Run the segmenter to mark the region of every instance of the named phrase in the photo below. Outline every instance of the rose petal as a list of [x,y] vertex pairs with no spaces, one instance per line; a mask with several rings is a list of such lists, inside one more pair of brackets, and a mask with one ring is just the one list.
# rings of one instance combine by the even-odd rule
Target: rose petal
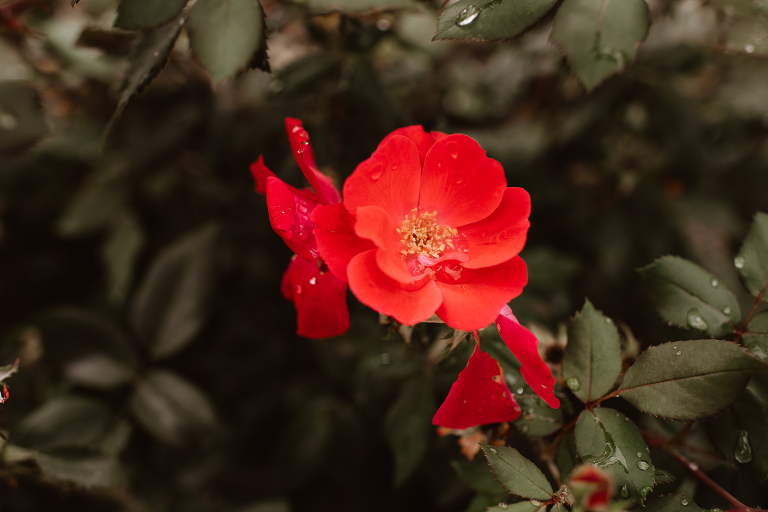
[[415,125],[398,129],[391,133],[384,140],[390,137],[397,135],[405,136],[413,141],[417,148],[422,166],[427,152],[431,148],[435,141],[446,136],[446,134],[439,132],[432,132],[428,133],[424,131],[423,127],[419,125]]
[[507,261],[495,266],[478,269],[463,269],[462,274],[467,273],[472,277],[464,283],[464,275],[460,275],[454,284],[450,283],[443,272],[437,272],[437,285],[442,295],[442,303],[436,313],[446,324],[453,328],[468,331],[479,329],[487,326],[497,317],[501,308],[520,293],[527,282],[527,271],[526,266],[521,257],[517,256]]
[[300,120],[292,118],[286,118],[285,122],[288,135],[289,142],[297,163],[314,190],[320,197],[320,202],[326,204],[334,204],[341,201],[341,197],[338,191],[333,184],[331,178],[320,172],[317,168],[315,161],[312,147],[309,141],[309,137]]
[[495,321],[501,338],[521,364],[521,374],[533,391],[549,405],[554,408],[558,408],[561,402],[554,395],[555,378],[546,363],[542,360],[538,350],[539,341],[533,333],[519,324],[508,305],[504,305]]
[[362,162],[346,180],[343,190],[345,207],[355,214],[358,207],[377,206],[386,211],[396,224],[404,219],[418,204],[421,167],[416,146],[410,139],[398,135],[385,139],[369,159]]
[[340,279],[347,280],[347,268],[351,259],[359,253],[370,250],[376,247],[372,241],[358,237],[355,231],[355,217],[347,211],[342,203],[330,205],[318,205],[314,210],[310,218],[316,225],[314,232],[319,252],[330,270]]
[[370,250],[357,255],[350,261],[347,271],[350,288],[356,297],[363,303],[383,314],[394,317],[398,322],[409,325],[414,325],[429,318],[435,311],[441,302],[440,292],[432,279],[427,278],[415,284],[414,288],[406,290],[403,286],[382,272],[376,261],[376,250]]
[[523,188],[510,187],[505,190],[501,203],[498,208],[486,218],[458,229],[462,236],[467,238],[469,261],[462,266],[468,268],[478,268],[496,265],[519,254],[525,244],[527,232],[530,225],[528,218],[531,209],[530,196]]
[[319,255],[313,231],[314,225],[309,218],[317,203],[310,199],[310,194],[296,190],[275,177],[268,177],[266,183],[267,206],[271,224],[276,233],[282,238],[291,250],[301,257],[308,259],[316,259]]
[[259,156],[256,162],[252,163],[250,167],[250,171],[254,179],[256,192],[263,194],[266,194],[266,183],[268,178],[273,177],[277,178],[273,172],[267,168],[263,161],[263,157]]
[[314,339],[331,337],[342,334],[348,330],[350,323],[346,300],[346,283],[338,278],[330,272],[320,272],[316,261],[294,256],[283,278],[282,287],[283,294],[294,303],[297,311],[297,333],[301,336]]
[[496,161],[487,157],[485,151],[472,139],[466,135],[456,134],[439,139],[427,153],[421,178],[419,205],[426,212],[438,211],[436,219],[440,224],[456,227],[476,222],[488,216],[499,206],[506,187],[506,180],[502,166]]
[[466,367],[459,375],[445,400],[433,418],[433,424],[454,429],[463,429],[484,424],[515,421],[522,411],[515,401],[504,379],[503,371],[497,361],[476,347]]

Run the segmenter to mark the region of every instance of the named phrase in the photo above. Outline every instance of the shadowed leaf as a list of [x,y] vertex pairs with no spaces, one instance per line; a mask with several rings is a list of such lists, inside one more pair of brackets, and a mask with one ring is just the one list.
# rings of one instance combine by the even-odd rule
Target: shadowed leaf
[[768,302],[768,293],[765,293],[768,286],[768,214],[758,212],[755,217],[739,252],[735,258],[734,263],[745,285],[751,294],[756,297],[762,293],[762,300]]
[[165,0],[161,1],[151,0],[121,0],[117,10],[118,14],[114,24],[115,27],[128,30],[137,30],[153,28],[166,23],[179,14],[188,1],[186,0]]
[[438,28],[433,40],[459,39],[474,40],[491,40],[510,39],[518,36],[542,19],[556,4],[558,0],[484,0],[479,2],[472,0],[460,0],[442,10],[438,19]]
[[497,481],[511,493],[525,498],[545,501],[551,499],[554,493],[550,484],[544,475],[534,463],[524,457],[514,448],[506,447],[496,447],[480,444]]

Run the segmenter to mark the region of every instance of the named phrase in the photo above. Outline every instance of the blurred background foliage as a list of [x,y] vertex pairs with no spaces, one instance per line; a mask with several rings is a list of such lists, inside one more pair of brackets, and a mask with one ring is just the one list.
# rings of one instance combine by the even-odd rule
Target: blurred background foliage
[[[529,266],[529,286],[511,306],[523,324],[536,323],[543,342],[589,297],[596,307],[628,326],[643,346],[693,335],[662,324],[642,291],[634,270],[669,252],[693,259],[739,293],[743,311],[753,302],[738,284],[732,259],[755,211],[768,210],[768,29],[761,0],[648,0],[651,26],[632,66],[587,91],[550,38],[553,13],[519,37],[505,42],[432,41],[438,26],[440,3],[354,0],[262,1],[265,29],[231,36],[246,45],[230,62],[206,29],[215,12],[168,23],[147,31],[123,9],[116,30],[117,0],[1,1],[0,36],[0,365],[20,359],[19,371],[7,381],[12,399],[0,407],[0,426],[7,437],[0,476],[2,510],[234,511],[241,512],[400,510],[462,511],[472,504],[471,465],[461,459],[454,439],[437,437],[427,422],[470,355],[467,346],[455,351],[435,368],[432,384],[412,384],[430,355],[427,343],[448,334],[436,324],[399,331],[350,297],[353,327],[339,339],[312,341],[295,336],[295,311],[280,295],[280,279],[291,254],[269,227],[264,197],[255,194],[247,166],[261,154],[270,168],[293,185],[304,186],[283,131],[285,116],[300,118],[310,134],[319,166],[340,184],[391,130],[410,124],[473,136],[505,168],[509,184],[526,188],[533,198],[532,227],[523,256]],[[396,467],[390,443],[398,444],[404,424],[426,435],[416,459]],[[747,477],[725,474],[714,477],[753,495],[759,487]],[[405,390],[431,389],[414,404],[397,400]],[[700,506],[716,506],[718,497],[703,497]]]

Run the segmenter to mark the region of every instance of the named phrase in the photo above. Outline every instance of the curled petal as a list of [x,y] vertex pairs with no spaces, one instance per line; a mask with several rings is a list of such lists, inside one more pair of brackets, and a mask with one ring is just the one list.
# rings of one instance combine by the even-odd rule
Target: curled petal
[[352,258],[362,252],[373,249],[377,246],[371,240],[360,238],[355,232],[355,217],[347,211],[342,202],[331,205],[317,205],[310,218],[315,224],[314,234],[320,254],[330,270],[340,279],[347,280],[347,267]]
[[506,304],[500,311],[496,321],[497,328],[502,339],[521,364],[521,374],[533,391],[549,405],[554,408],[559,408],[560,402],[554,395],[554,389],[555,379],[546,363],[542,360],[538,350],[539,342],[535,335],[519,323]]
[[[505,262],[491,267],[476,269],[463,268],[458,264],[446,263],[442,270],[437,272],[437,285],[442,295],[442,303],[436,314],[448,325],[456,329],[470,331],[482,328],[493,322],[502,307],[515,297],[519,295],[527,282],[527,269],[522,259],[517,256]],[[454,269],[449,273],[444,270]]]
[[283,277],[282,290],[284,296],[293,302],[297,311],[297,333],[301,336],[314,339],[331,337],[342,334],[348,330],[350,323],[346,300],[347,284],[330,272],[320,272],[317,261],[294,256]]
[[428,212],[437,211],[436,219],[439,224],[457,227],[476,222],[490,215],[500,205],[506,186],[506,179],[502,166],[496,161],[487,157],[485,151],[472,139],[466,135],[456,134],[447,136],[437,141],[427,153],[421,178],[421,186],[419,200],[419,207]]
[[407,288],[388,276],[379,268],[376,257],[377,250],[371,250],[354,256],[350,262],[347,270],[350,288],[358,300],[381,313],[393,317],[402,324],[413,325],[429,318],[435,311],[440,304],[441,298],[440,292],[432,279],[427,277]]
[[525,244],[527,232],[530,225],[528,219],[531,209],[530,196],[523,188],[510,187],[505,190],[501,203],[497,209],[486,218],[474,223],[461,227],[459,231],[468,243],[469,260],[464,266],[468,268],[480,268],[499,264],[519,254]]
[[277,178],[275,174],[267,168],[263,161],[263,157],[259,156],[256,162],[252,163],[250,167],[250,171],[254,179],[256,192],[262,194],[266,194],[266,185],[268,178],[273,177]]
[[474,426],[494,423],[515,421],[522,411],[515,401],[504,379],[503,371],[496,360],[476,347],[465,368],[459,375],[445,400],[433,418],[433,424],[454,429],[464,429]]
[[341,202],[341,197],[338,191],[333,184],[331,178],[320,172],[317,167],[315,161],[312,147],[309,141],[309,137],[300,120],[292,118],[286,118],[285,122],[289,140],[294,157],[302,172],[320,198],[320,203],[327,204],[333,204]]
[[344,183],[344,206],[355,215],[358,207],[377,206],[386,211],[396,224],[402,221],[418,204],[421,167],[416,146],[409,138],[397,135],[384,140],[370,158],[360,164]]

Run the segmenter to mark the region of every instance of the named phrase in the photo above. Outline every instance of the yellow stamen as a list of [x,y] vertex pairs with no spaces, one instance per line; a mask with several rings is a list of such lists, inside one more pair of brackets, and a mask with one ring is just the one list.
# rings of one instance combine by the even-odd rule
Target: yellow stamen
[[418,208],[414,208],[404,220],[397,231],[401,236],[401,241],[405,247],[401,252],[403,257],[410,255],[423,255],[433,258],[438,258],[444,250],[454,248],[451,238],[458,235],[458,230],[444,225],[438,225],[435,219],[437,212],[418,214]]

